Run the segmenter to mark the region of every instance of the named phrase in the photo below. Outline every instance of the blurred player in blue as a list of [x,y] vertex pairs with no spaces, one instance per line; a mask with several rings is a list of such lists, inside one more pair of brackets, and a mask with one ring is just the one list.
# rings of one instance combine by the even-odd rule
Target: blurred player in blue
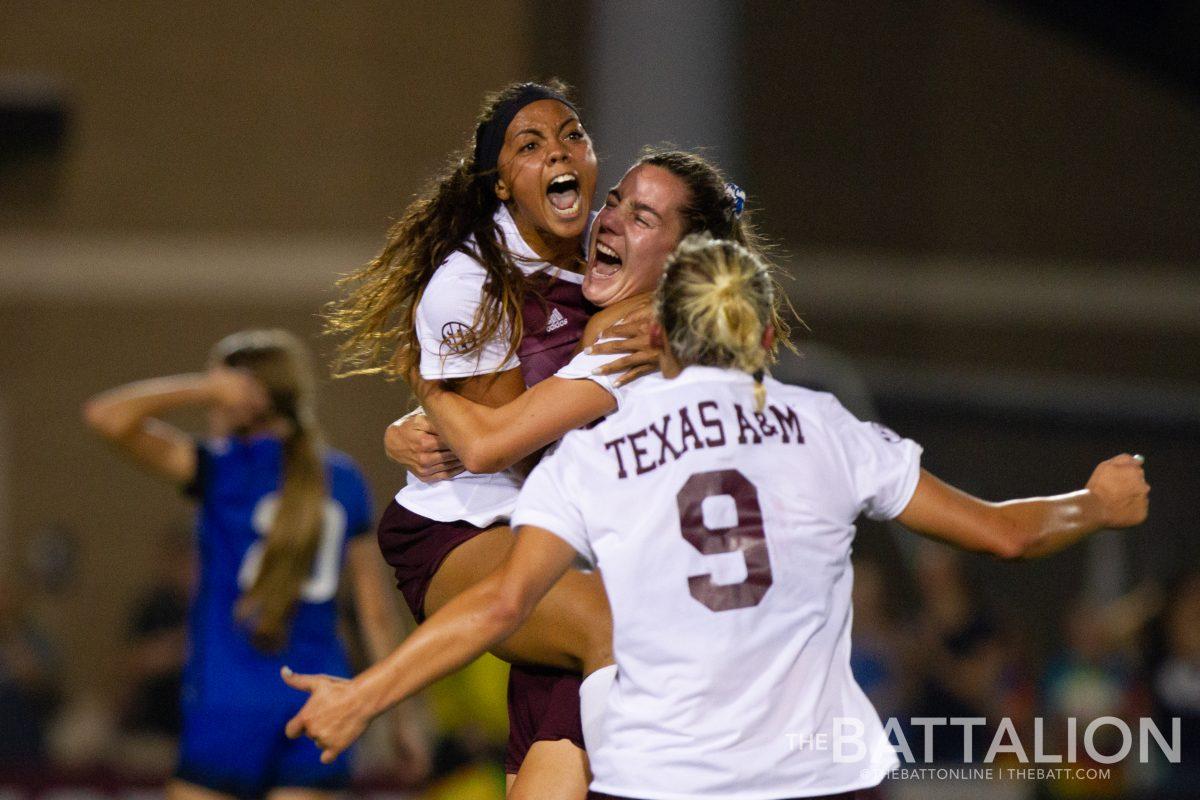
[[[206,372],[150,379],[115,388],[88,400],[83,411],[88,425],[138,465],[180,487],[198,503],[199,585],[190,610],[190,639],[183,694],[184,728],[178,767],[168,787],[168,800],[210,800],[216,796],[269,797],[273,800],[323,800],[348,785],[349,767],[345,754],[326,766],[312,742],[287,740],[283,724],[302,707],[305,697],[277,680],[283,664],[304,672],[349,675],[349,663],[337,633],[336,594],[345,564],[372,661],[392,651],[402,636],[400,618],[373,537],[363,535],[373,523],[368,486],[351,458],[323,446],[315,412],[315,390],[304,346],[288,332],[273,330],[235,333],[216,344]],[[428,760],[411,711],[393,719],[396,744],[409,779],[420,776]],[[159,417],[183,407],[207,407],[211,437],[199,442]]]

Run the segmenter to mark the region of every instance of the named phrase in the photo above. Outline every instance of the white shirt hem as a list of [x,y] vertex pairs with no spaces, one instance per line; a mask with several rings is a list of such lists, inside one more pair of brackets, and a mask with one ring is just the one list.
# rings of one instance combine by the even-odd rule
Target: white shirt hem
[[799,791],[788,789],[772,790],[768,793],[705,794],[648,792],[644,789],[632,788],[621,788],[616,785],[594,781],[589,787],[591,791],[623,797],[636,797],[642,800],[714,800],[719,797],[723,800],[788,800],[792,798],[819,797],[834,795],[876,787],[895,767],[891,767],[877,777],[861,782],[855,782],[835,787]]

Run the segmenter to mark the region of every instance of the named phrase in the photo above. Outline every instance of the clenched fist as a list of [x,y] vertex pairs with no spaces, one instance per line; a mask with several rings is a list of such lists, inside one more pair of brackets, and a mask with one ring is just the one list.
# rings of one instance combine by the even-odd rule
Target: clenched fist
[[1101,502],[1105,527],[1122,528],[1137,525],[1146,519],[1148,511],[1148,495],[1150,488],[1145,479],[1142,457],[1123,454],[1101,462],[1095,469],[1085,487]]

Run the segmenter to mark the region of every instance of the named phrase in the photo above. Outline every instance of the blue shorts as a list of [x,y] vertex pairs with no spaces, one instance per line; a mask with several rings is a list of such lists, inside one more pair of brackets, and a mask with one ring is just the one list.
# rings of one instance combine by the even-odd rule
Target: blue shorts
[[296,701],[274,705],[228,705],[184,703],[184,723],[175,778],[209,789],[241,798],[261,798],[271,789],[278,787],[301,787],[332,791],[344,790],[349,783],[349,751],[343,753],[330,765],[321,764],[319,749],[306,736],[292,741],[283,734],[286,723],[302,706],[305,698],[297,693]]

